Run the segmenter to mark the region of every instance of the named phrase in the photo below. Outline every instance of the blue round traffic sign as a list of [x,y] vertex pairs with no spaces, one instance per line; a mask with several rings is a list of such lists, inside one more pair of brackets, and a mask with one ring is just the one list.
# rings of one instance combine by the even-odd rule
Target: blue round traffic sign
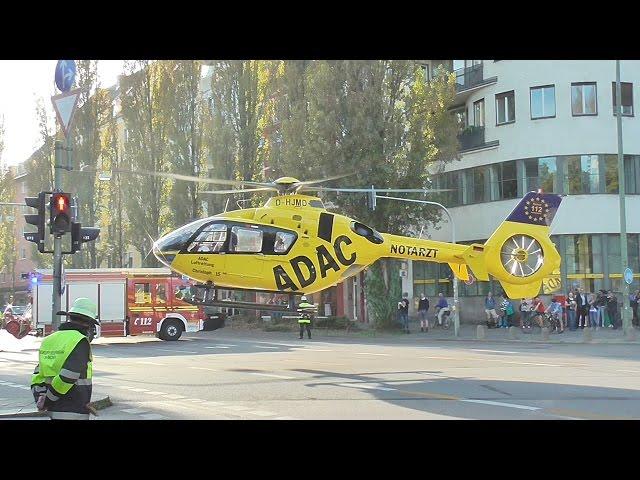
[[631,269],[630,268],[626,268],[624,272],[624,279],[627,284],[631,284],[633,281],[633,273]]
[[64,92],[68,92],[74,84],[76,73],[76,66],[74,60],[59,60],[56,66],[55,73],[55,81],[56,85],[60,91]]

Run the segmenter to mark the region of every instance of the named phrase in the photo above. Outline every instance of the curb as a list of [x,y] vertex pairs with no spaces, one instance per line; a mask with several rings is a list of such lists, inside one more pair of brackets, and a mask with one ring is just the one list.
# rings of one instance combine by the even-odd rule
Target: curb
[[[30,407],[29,409],[18,412],[0,412],[0,419],[5,418],[18,418],[41,417],[45,417],[47,416],[46,412],[42,411],[38,411],[35,407]],[[113,405],[112,401],[111,401],[109,396],[106,396],[90,403],[89,406],[96,410],[101,410]]]

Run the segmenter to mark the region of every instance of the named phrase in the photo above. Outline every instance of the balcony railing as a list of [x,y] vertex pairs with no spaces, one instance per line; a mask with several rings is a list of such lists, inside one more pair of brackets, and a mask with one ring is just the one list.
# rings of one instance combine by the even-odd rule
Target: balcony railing
[[458,93],[478,85],[482,84],[484,80],[483,75],[483,64],[478,64],[470,67],[466,67],[455,70],[456,78],[456,92]]
[[472,149],[480,147],[484,145],[485,141],[485,131],[484,127],[468,127],[457,136],[460,142],[460,150],[463,151]]

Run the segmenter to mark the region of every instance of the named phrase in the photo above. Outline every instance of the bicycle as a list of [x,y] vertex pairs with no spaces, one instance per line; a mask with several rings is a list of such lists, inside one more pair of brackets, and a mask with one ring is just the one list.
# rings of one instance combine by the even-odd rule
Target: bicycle
[[436,326],[440,326],[445,329],[449,329],[450,327],[450,318],[451,312],[449,308],[447,307],[444,311],[442,315],[442,324],[439,324],[438,315],[438,314],[440,310],[438,309],[435,314],[434,319],[434,329]]

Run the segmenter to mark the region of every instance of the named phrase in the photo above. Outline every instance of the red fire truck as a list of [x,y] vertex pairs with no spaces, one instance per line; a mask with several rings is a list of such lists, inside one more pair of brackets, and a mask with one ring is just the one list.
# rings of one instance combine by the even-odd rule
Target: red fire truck
[[[164,340],[178,340],[183,332],[196,332],[202,330],[206,319],[203,309],[184,301],[190,294],[192,281],[175,275],[167,268],[149,268],[127,269],[109,268],[111,269],[73,269],[65,270],[63,279],[64,291],[61,297],[61,308],[66,311],[78,297],[87,297],[96,303],[101,324],[98,335],[108,337],[132,335],[153,334]],[[51,332],[52,302],[52,270],[36,270],[38,280],[33,289],[32,325],[39,334],[47,334]]]

